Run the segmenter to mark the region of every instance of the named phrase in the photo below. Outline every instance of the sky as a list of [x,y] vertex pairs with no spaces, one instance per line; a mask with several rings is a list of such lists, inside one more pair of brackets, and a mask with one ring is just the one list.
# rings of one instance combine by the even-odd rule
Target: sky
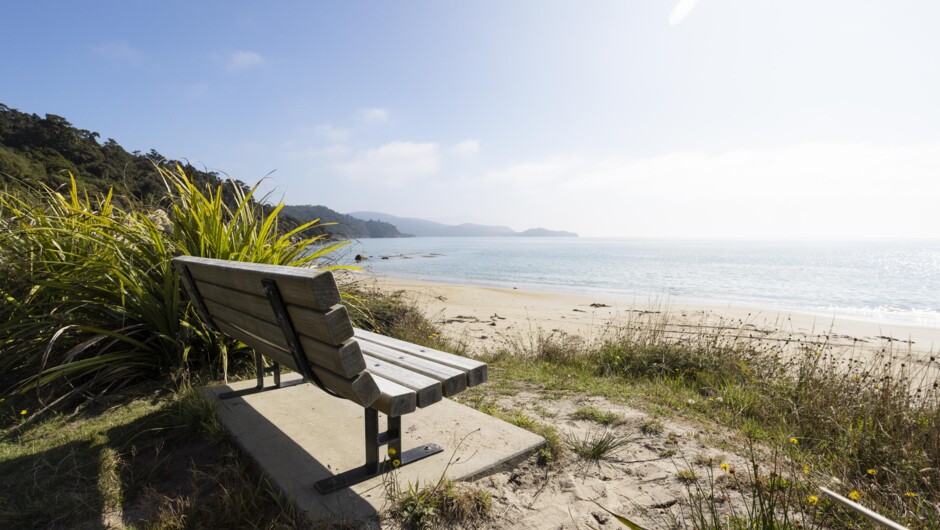
[[940,39],[940,3],[933,1],[800,0],[434,1],[363,2],[112,1],[60,2],[5,2],[0,102],[25,112],[63,116],[74,125],[116,140],[128,150],[156,151],[261,187],[273,202],[325,205],[341,212],[374,211],[452,223],[465,222],[569,230],[587,236],[745,238],[940,237]]

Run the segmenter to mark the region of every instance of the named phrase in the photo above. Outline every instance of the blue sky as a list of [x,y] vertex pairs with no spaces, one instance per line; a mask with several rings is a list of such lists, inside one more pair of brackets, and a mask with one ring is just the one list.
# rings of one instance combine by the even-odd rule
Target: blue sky
[[522,229],[539,226],[601,236],[755,237],[937,237],[940,225],[935,212],[940,194],[940,34],[940,3],[926,1],[637,0],[569,2],[537,1],[451,2],[7,2],[0,44],[6,52],[0,75],[0,102],[25,112],[58,114],[132,150],[156,150],[251,183],[271,173],[261,188],[291,204],[324,204],[340,211],[372,210],[452,222],[482,222]]

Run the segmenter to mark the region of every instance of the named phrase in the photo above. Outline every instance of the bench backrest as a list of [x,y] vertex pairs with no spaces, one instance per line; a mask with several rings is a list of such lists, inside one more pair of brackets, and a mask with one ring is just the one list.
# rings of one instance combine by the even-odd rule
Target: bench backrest
[[186,256],[175,258],[173,262],[203,319],[229,336],[246,344],[258,352],[298,372],[305,372],[295,362],[286,337],[262,282],[269,281],[276,285],[297,335],[299,345],[312,371],[328,389],[363,406],[368,406],[381,395],[377,385],[366,369],[366,365],[346,309],[341,303],[341,297],[331,272],[313,269],[267,265]]

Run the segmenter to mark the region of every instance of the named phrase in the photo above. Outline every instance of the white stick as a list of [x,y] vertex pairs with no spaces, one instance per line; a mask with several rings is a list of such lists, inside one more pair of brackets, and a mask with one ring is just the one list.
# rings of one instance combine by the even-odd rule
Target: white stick
[[908,528],[872,511],[861,505],[826,488],[820,487],[820,490],[831,499],[856,512],[887,528],[894,530],[909,530]]

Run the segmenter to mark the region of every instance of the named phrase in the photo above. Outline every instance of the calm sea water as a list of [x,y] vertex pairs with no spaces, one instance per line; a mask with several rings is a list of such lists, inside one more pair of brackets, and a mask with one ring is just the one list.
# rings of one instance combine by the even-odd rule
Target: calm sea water
[[631,299],[726,305],[733,304],[861,318],[940,325],[940,241],[735,241],[585,238],[408,238],[404,239],[365,239],[354,242],[346,259],[351,262],[356,253],[370,257],[360,265],[376,274],[425,280],[597,294]]

